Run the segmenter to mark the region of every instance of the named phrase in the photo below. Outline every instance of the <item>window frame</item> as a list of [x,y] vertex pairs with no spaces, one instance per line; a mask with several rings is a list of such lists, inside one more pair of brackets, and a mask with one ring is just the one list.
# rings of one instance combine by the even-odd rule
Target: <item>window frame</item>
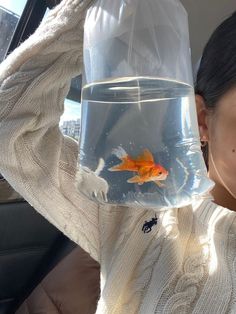
[[55,6],[61,2],[61,0],[27,0],[22,14],[19,20],[16,28],[13,35],[6,53],[5,57],[8,55],[16,48],[36,30],[43,18],[47,9],[51,9]]

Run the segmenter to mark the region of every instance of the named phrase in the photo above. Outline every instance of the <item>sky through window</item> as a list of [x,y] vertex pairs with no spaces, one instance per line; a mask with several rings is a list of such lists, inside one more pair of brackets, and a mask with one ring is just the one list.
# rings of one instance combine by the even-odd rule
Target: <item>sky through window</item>
[[0,0],[0,5],[5,8],[11,11],[20,16],[22,14],[24,7],[26,3],[26,0]]

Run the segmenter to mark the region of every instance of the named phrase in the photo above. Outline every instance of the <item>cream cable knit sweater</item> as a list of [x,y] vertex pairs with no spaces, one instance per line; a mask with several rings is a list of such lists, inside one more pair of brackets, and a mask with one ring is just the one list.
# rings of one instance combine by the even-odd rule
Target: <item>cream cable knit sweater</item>
[[75,179],[78,151],[77,143],[68,137],[63,137],[58,126],[60,116],[63,111],[63,102],[69,88],[69,79],[79,73],[82,62],[82,29],[84,12],[92,1],[86,0],[81,4],[76,0],[64,0],[48,17],[33,35],[9,56],[0,66],[0,171],[17,191],[40,213],[59,229],[91,254],[101,265],[101,295],[96,313],[131,314],[214,313],[236,313],[236,213],[214,204],[210,198],[203,199],[188,207],[157,212],[158,222],[148,234],[142,231],[143,224],[154,217],[154,212],[150,210],[103,206],[99,207],[94,203],[83,198],[75,188]]

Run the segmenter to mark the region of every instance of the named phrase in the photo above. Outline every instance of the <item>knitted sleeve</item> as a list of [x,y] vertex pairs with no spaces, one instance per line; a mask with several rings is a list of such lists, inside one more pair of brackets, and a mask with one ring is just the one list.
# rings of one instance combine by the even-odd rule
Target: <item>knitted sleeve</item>
[[99,243],[98,210],[97,205],[81,196],[75,186],[75,178],[78,155],[78,146],[76,141],[62,135],[59,128],[59,121],[63,111],[65,98],[68,92],[71,78],[79,74],[82,62],[83,23],[86,10],[91,4],[93,0],[63,0],[48,16],[41,24],[34,34],[30,37],[7,58],[0,66],[0,172],[16,190],[41,214],[61,231],[91,254],[94,259],[99,260]]

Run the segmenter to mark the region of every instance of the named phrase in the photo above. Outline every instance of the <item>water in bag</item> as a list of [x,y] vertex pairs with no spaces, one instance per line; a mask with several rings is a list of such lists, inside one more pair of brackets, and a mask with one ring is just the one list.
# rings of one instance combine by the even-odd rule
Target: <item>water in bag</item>
[[[138,77],[136,78],[125,78],[88,85],[83,89],[83,108],[80,159],[81,166],[90,174],[94,171],[94,184],[90,183],[89,176],[86,183],[86,176],[81,189],[83,193],[102,202],[107,201],[112,204],[139,205],[155,208],[180,206],[189,203],[193,195],[201,194],[207,189],[203,184],[199,185],[204,171],[199,145],[199,134],[193,132],[191,126],[196,120],[193,87],[180,82],[146,77]],[[127,159],[125,167],[118,167]]]
[[120,0],[113,2],[106,0],[98,0],[88,12],[85,24],[84,57],[85,70],[83,79],[80,148],[80,164],[78,180],[78,188],[85,195],[96,202],[158,209],[168,207],[184,206],[192,202],[193,197],[206,193],[212,187],[212,183],[208,178],[200,147],[190,61],[186,13],[177,0],[126,0]]

